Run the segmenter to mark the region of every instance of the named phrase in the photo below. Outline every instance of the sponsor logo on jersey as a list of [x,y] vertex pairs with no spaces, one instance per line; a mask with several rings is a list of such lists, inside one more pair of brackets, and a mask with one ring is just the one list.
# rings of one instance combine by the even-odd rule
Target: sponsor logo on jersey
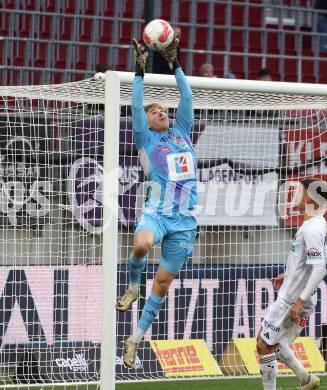
[[272,331],[277,333],[280,332],[280,327],[275,325],[272,323],[265,320],[264,321],[264,326],[267,328],[272,330]]
[[309,248],[311,249],[307,250],[307,255],[309,259],[321,258],[321,252],[318,250],[314,248]]
[[77,354],[70,358],[65,359],[63,358],[59,358],[55,359],[55,362],[58,367],[66,367],[73,371],[84,371],[88,368],[88,364],[84,356],[84,354]]
[[170,152],[172,149],[169,147],[161,147],[160,150],[166,152]]
[[187,161],[186,156],[182,155],[180,156],[176,156],[174,160],[175,161],[175,165],[176,173],[187,173],[189,170]]
[[185,150],[187,150],[189,149],[188,145],[185,141],[184,139],[177,135],[171,132],[170,131],[168,138],[169,136],[169,139],[180,147]]
[[293,243],[291,243],[290,250],[291,252],[295,252],[295,244]]

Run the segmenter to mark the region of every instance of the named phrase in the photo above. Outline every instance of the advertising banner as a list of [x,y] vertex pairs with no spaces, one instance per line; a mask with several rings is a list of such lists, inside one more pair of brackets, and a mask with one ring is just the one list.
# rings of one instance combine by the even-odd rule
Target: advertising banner
[[285,165],[293,172],[288,174],[287,178],[285,198],[280,201],[285,202],[284,213],[284,225],[288,227],[297,227],[301,225],[303,221],[303,217],[297,208],[295,202],[297,183],[302,177],[314,177],[320,180],[327,181],[327,161],[326,157],[327,149],[327,131],[321,131],[317,128],[309,129],[289,129],[284,131],[284,141]]

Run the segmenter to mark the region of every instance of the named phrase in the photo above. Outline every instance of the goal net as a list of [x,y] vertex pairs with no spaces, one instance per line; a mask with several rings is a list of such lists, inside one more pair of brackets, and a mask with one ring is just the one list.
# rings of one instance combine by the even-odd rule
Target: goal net
[[[259,374],[254,348],[254,340],[267,307],[276,297],[271,280],[282,271],[295,230],[303,221],[296,208],[298,179],[307,176],[325,180],[327,139],[327,93],[322,86],[313,86],[310,94],[304,85],[190,78],[194,98],[195,120],[191,136],[197,156],[197,181],[199,200],[196,212],[198,231],[193,254],[171,286],[163,310],[141,343],[135,369],[127,369],[122,363],[122,343],[135,328],[158,265],[161,247],[157,246],[149,253],[146,271],[142,277],[141,298],[127,313],[116,313],[116,352],[114,335],[101,330],[102,318],[115,319],[115,313],[110,311],[116,294],[121,295],[129,284],[127,263],[133,244],[133,231],[141,211],[147,185],[133,140],[130,108],[132,75],[117,72],[120,89],[110,90],[108,79],[106,99],[104,81],[91,79],[75,83],[49,86],[1,87],[0,126],[1,197],[0,202],[0,252],[2,259],[0,269],[0,377],[4,387],[82,383],[89,389],[100,380],[101,345],[116,361],[108,360],[108,367],[115,362],[116,381],[215,377],[219,379],[232,376]],[[111,244],[109,232],[115,221],[103,227],[103,189],[115,181],[115,176],[103,171],[104,155],[118,157],[116,168],[119,176],[117,204],[113,201],[118,227],[115,248],[110,248],[113,259],[104,257],[103,249]],[[145,77],[144,104],[158,100],[166,106],[173,124],[179,99],[173,77],[153,75]],[[304,332],[321,351],[320,358],[326,353],[327,308],[321,303],[327,300],[326,280],[319,286],[317,307]],[[104,108],[119,106],[120,118],[112,118],[108,108],[105,121]],[[308,360],[313,371],[325,370]],[[117,275],[117,293],[112,282]],[[102,349],[102,359],[107,365],[106,354]],[[113,119],[118,126],[116,130],[110,124]],[[115,276],[110,273],[110,268],[118,270]],[[287,372],[285,367],[280,367],[280,372]]]

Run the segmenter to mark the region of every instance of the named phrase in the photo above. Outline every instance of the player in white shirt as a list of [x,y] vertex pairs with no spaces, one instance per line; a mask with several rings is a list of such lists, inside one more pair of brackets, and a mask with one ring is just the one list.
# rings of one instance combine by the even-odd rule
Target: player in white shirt
[[269,307],[262,323],[262,327],[257,338],[257,350],[260,361],[260,369],[264,390],[276,390],[277,360],[291,368],[300,381],[302,390],[318,389],[320,381],[319,377],[310,374],[306,371],[289,346],[299,336],[306,324],[310,315],[313,311],[317,301],[316,292],[319,285],[326,275],[326,262],[325,245],[327,229],[326,221],[323,216],[326,210],[327,192],[327,182],[312,179],[305,179],[301,181],[303,193],[298,208],[304,214],[304,222],[298,230],[291,245],[287,261],[285,273],[279,275],[274,282],[274,287],[279,291],[277,300]]

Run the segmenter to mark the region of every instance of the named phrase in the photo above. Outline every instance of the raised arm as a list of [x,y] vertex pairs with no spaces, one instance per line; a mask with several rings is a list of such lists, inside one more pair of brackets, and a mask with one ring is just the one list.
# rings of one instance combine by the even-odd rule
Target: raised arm
[[135,76],[133,81],[132,96],[132,128],[134,136],[137,149],[142,149],[148,141],[150,136],[149,133],[150,131],[148,127],[148,119],[143,107],[143,80],[147,56],[147,52],[145,52],[144,47],[137,42],[136,39],[133,39],[133,44],[134,52],[136,63],[136,71]]
[[175,76],[178,87],[181,95],[179,104],[177,109],[176,118],[176,123],[179,129],[182,130],[185,135],[189,136],[191,131],[192,126],[194,117],[193,108],[192,95],[192,91],[187,80],[181,67],[178,67],[175,71]]
[[168,63],[170,69],[174,72],[177,84],[181,95],[179,104],[177,109],[176,118],[176,124],[179,129],[187,136],[189,136],[191,130],[194,117],[193,110],[192,95],[192,91],[182,69],[179,64],[177,58],[178,48],[179,42],[179,38],[177,34],[175,34],[175,37],[172,43],[166,48],[161,51],[162,56],[165,58]]

